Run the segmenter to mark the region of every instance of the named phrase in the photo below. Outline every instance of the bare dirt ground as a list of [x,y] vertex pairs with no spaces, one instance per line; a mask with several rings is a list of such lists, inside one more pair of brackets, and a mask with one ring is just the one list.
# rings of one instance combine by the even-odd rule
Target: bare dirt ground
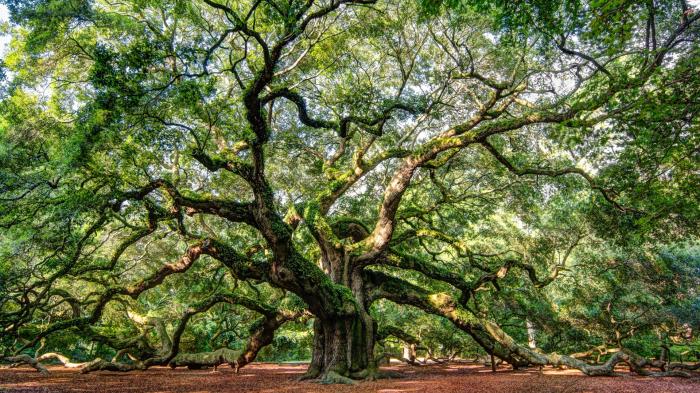
[[457,364],[414,367],[399,365],[383,369],[401,372],[404,377],[399,379],[386,379],[375,382],[363,382],[355,386],[339,385],[322,385],[312,382],[296,382],[295,379],[305,371],[305,365],[284,365],[257,363],[245,367],[237,376],[229,367],[221,367],[217,373],[206,370],[169,369],[156,366],[144,372],[117,373],[113,372],[99,372],[83,375],[74,370],[65,369],[61,367],[50,367],[52,376],[42,377],[32,369],[0,369],[0,393],[32,392],[124,392],[128,393],[221,392],[269,393],[286,392],[290,393],[313,392],[335,393],[356,392],[368,393],[435,392],[511,393],[516,392],[564,392],[568,393],[611,392],[649,393],[672,392],[700,392],[700,374],[690,379],[640,377],[621,370],[619,377],[587,377],[576,371],[545,369],[541,372],[536,369],[514,371],[502,366],[496,373],[480,365],[461,363]]

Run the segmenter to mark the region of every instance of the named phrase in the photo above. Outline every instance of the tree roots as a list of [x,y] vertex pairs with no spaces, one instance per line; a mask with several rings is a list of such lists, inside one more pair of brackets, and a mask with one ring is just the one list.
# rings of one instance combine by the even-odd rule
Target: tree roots
[[351,378],[342,375],[334,371],[329,371],[323,374],[319,380],[320,384],[343,384],[354,385],[358,383],[357,381]]

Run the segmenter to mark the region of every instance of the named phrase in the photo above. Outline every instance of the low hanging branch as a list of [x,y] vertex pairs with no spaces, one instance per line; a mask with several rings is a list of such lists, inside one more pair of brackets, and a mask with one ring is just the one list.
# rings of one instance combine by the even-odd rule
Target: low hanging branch
[[[184,313],[175,330],[172,337],[161,337],[161,355],[141,361],[138,360],[129,364],[97,359],[86,365],[80,372],[86,373],[99,370],[116,371],[129,371],[146,369],[155,365],[168,365],[173,368],[183,366],[194,369],[209,367],[217,367],[222,364],[229,364],[237,371],[254,360],[260,350],[272,342],[276,330],[285,323],[299,318],[308,314],[306,310],[298,309],[289,310],[282,308],[278,309],[252,298],[232,293],[224,293],[215,295],[201,303],[191,307]],[[181,338],[187,324],[192,316],[207,310],[219,303],[225,303],[239,305],[262,314],[262,318],[252,325],[250,332],[250,336],[245,348],[241,351],[237,351],[226,348],[221,348],[211,352],[191,353],[179,353],[179,349]],[[167,331],[161,327],[158,334],[167,336]],[[157,321],[143,321],[157,325]]]
[[189,368],[217,367],[222,364],[229,364],[237,374],[240,369],[254,360],[260,350],[272,342],[276,330],[285,323],[299,318],[307,314],[306,311],[292,311],[282,310],[263,317],[254,324],[250,331],[250,336],[245,348],[241,351],[237,351],[226,348],[221,348],[211,352],[193,353],[182,353],[177,355],[168,363],[170,367],[186,366]]
[[25,354],[22,354],[13,356],[5,357],[2,360],[13,363],[9,367],[16,367],[22,364],[26,364],[35,369],[42,375],[47,376],[50,374],[47,368],[38,361],[37,359]]
[[[223,293],[214,296],[190,308],[184,313],[171,338],[168,334],[163,319],[142,317],[131,313],[130,317],[134,322],[155,327],[161,343],[161,347],[157,355],[141,360],[133,356],[127,348],[120,350],[111,361],[99,358],[83,363],[74,363],[67,357],[58,353],[47,353],[35,358],[25,354],[2,358],[5,362],[12,362],[14,366],[25,364],[34,368],[43,375],[49,375],[49,370],[41,363],[50,360],[57,360],[66,368],[79,368],[81,373],[87,373],[99,370],[125,372],[136,370],[144,370],[154,365],[185,366],[191,368],[214,367],[226,363],[230,364],[236,371],[253,361],[261,349],[272,342],[276,330],[285,323],[309,315],[307,311],[299,307],[300,301],[291,302],[292,309],[278,308],[239,294]],[[239,305],[264,315],[250,328],[250,336],[243,351],[235,351],[225,347],[212,352],[196,353],[178,353],[181,337],[188,322],[193,315],[204,312],[220,302]],[[128,353],[132,363],[122,363],[117,359],[124,353]]]
[[71,362],[69,358],[61,354],[57,353],[46,353],[36,358],[38,362],[54,359],[60,362],[64,367],[69,368],[80,368],[86,365],[88,363],[77,363]]
[[[624,363],[628,365],[631,371],[643,376],[667,376],[690,377],[688,373],[668,366],[665,362],[647,359],[627,349],[623,349],[613,354],[603,365],[591,365],[571,356],[552,354],[543,354],[519,344],[496,324],[489,321],[481,321],[481,326],[493,339],[512,353],[535,365],[565,366],[571,368],[577,369],[587,375],[592,376],[614,375],[615,366],[620,363]],[[648,371],[645,367],[653,367],[662,370],[657,372]]]
[[614,353],[620,351],[620,348],[608,348],[604,345],[601,345],[584,352],[580,352],[572,354],[570,356],[577,359],[582,359],[586,358],[591,357],[595,354],[597,355],[597,359],[600,359],[601,356]]
[[[700,368],[698,365],[669,364],[661,361],[647,359],[625,348],[615,353],[602,365],[591,365],[572,356],[540,353],[518,343],[493,322],[477,317],[463,307],[447,293],[431,293],[406,281],[386,274],[372,271],[366,274],[371,287],[372,299],[384,298],[399,304],[411,305],[429,313],[447,318],[456,326],[467,333],[488,352],[514,365],[514,367],[533,365],[542,366],[546,365],[567,367],[579,370],[589,376],[614,375],[615,366],[620,363],[626,363],[632,372],[645,376],[668,376],[691,377],[685,370]],[[647,367],[659,368],[658,372],[648,371]]]
[[67,368],[80,368],[89,364],[87,363],[77,363],[71,362],[69,358],[61,354],[51,352],[53,353],[47,353],[36,357],[32,357],[26,354],[22,354],[3,358],[3,360],[14,363],[9,367],[16,367],[22,364],[28,365],[36,370],[43,375],[48,375],[50,374],[47,368],[41,363],[50,360],[57,360],[62,365]]

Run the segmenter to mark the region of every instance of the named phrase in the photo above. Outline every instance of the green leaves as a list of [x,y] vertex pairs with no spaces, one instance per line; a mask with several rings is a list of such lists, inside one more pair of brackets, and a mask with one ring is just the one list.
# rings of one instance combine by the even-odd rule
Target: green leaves
[[30,30],[26,40],[26,49],[33,54],[38,55],[42,51],[55,39],[68,29],[71,23],[83,23],[91,19],[94,14],[89,0],[33,0],[29,1],[17,0],[6,0],[2,2],[8,7],[12,22],[26,24]]

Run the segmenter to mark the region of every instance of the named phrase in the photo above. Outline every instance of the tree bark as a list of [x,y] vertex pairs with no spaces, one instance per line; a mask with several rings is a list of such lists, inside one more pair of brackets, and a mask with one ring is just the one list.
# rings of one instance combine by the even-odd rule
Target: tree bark
[[328,320],[317,319],[314,325],[314,345],[311,363],[307,372],[301,379],[320,377],[321,382],[332,383],[352,383],[352,379],[371,378],[375,377],[377,367],[374,358],[374,326],[369,326],[375,322],[358,316],[351,318]]
[[343,285],[351,289],[354,299],[348,299],[348,303],[354,301],[357,306],[356,313],[348,317],[340,318],[325,318],[317,316],[314,325],[314,345],[311,364],[302,379],[319,378],[324,383],[354,383],[353,379],[374,379],[377,375],[377,366],[374,356],[374,347],[376,339],[376,323],[369,314],[366,307],[364,288],[360,267],[356,272],[351,272],[352,263],[341,251],[337,252],[326,252],[320,263],[328,272],[334,283]]
[[416,345],[414,344],[405,343],[403,347],[403,357],[406,362],[410,364],[417,364],[416,359],[417,356],[416,351]]
[[6,357],[3,360],[10,362],[12,362],[14,366],[21,364],[26,364],[37,370],[41,374],[45,376],[50,374],[47,368],[40,363],[37,359],[25,354],[22,354],[14,356]]
[[528,319],[526,319],[526,325],[528,340],[528,347],[533,350],[537,348],[536,333],[536,329],[533,323]]

